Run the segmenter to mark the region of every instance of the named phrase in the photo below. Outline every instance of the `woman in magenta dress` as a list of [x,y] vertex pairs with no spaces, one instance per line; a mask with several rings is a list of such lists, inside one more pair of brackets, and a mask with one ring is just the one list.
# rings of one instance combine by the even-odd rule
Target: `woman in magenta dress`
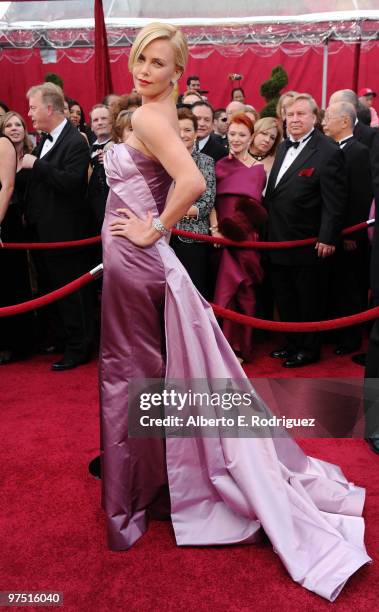
[[[267,213],[261,203],[263,190],[266,183],[266,173],[263,164],[255,159],[249,153],[254,126],[249,117],[242,113],[234,116],[228,130],[230,155],[216,163],[216,207],[217,221],[212,220],[213,235],[225,237],[235,241],[248,240],[257,240],[266,219]],[[260,263],[259,251],[251,249],[225,248],[221,253],[216,282],[214,300],[217,305],[248,315],[253,315],[255,310],[256,296],[256,287],[263,281],[263,270]],[[225,336],[236,354],[243,360],[251,360],[253,330],[230,321],[224,320],[221,325]]]
[[[167,24],[150,24],[139,33],[129,56],[137,91],[142,94],[143,104],[133,115],[133,132],[127,144],[117,144],[106,154],[105,165],[110,188],[103,229],[104,274],[100,376],[101,380],[103,489],[103,505],[106,513],[110,548],[114,550],[129,549],[146,530],[149,516],[170,516],[178,545],[208,545],[258,542],[263,530],[295,581],[331,600],[335,599],[350,575],[369,560],[363,541],[363,490],[348,482],[338,467],[309,457],[290,439],[209,438],[140,439],[128,437],[128,401],[129,383],[136,378],[197,379],[212,380],[217,378],[242,379],[252,389],[238,361],[223,335],[208,304],[197,291],[164,236],[179,220],[205,188],[204,180],[180,139],[172,90],[184,69],[187,52],[184,37],[175,27]],[[257,406],[263,403],[254,395]],[[168,505],[167,484],[170,496]]]

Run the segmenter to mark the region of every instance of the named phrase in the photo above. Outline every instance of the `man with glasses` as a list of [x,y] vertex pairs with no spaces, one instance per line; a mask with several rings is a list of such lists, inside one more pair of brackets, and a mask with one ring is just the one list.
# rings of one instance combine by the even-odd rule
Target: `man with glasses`
[[228,141],[227,139],[228,121],[225,108],[215,109],[214,116],[214,120],[213,124],[214,132],[215,136],[217,136],[222,145],[228,150]]

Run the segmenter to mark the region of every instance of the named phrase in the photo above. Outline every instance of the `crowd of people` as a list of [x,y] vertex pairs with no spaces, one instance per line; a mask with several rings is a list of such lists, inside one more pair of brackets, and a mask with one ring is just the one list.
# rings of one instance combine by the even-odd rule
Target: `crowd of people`
[[[282,321],[319,321],[329,309],[334,315],[349,314],[366,305],[369,283],[367,278],[368,245],[366,232],[341,237],[343,226],[366,220],[373,200],[379,197],[379,131],[357,120],[358,96],[351,89],[334,92],[323,116],[309,93],[288,92],[279,100],[278,114],[273,118],[259,118],[239,86],[225,109],[214,109],[196,76],[188,77],[187,90],[176,103],[173,98],[176,84],[186,67],[189,49],[183,32],[171,24],[155,22],[139,31],[129,54],[129,65],[142,105],[133,92],[122,108],[122,98],[113,95],[91,109],[90,132],[82,121],[83,114],[79,104],[65,100],[61,89],[50,82],[34,86],[27,93],[30,117],[39,139],[31,152],[24,120],[11,110],[3,116],[0,132],[0,219],[5,228],[3,241],[13,241],[17,231],[35,242],[73,241],[101,231],[104,262],[100,362],[102,504],[111,551],[128,550],[146,531],[151,518],[171,518],[176,541],[181,546],[256,544],[265,533],[293,580],[330,601],[334,601],[350,576],[371,560],[365,549],[362,513],[365,491],[348,481],[338,466],[308,456],[284,430],[275,433],[270,424],[273,415],[252,386],[238,360],[250,359],[255,338],[245,328],[222,322],[222,332],[205,297],[245,314],[273,315],[275,308]],[[259,436],[223,431],[222,418],[213,418],[212,435],[181,435],[179,422],[167,429],[163,419],[151,415],[166,415],[166,403],[161,401],[174,381],[205,383],[212,417],[220,414],[224,404],[213,404],[216,389],[241,389],[264,428]],[[45,352],[59,349],[64,356],[52,365],[54,371],[77,367],[88,359],[95,335],[93,286],[86,286],[43,312],[38,338]],[[84,249],[31,252],[17,264],[30,272],[39,292],[45,293],[81,275],[101,254]],[[285,345],[270,354],[288,368],[303,366],[320,359],[321,337],[314,332],[288,335]],[[258,249],[243,249],[240,240],[268,240],[277,243],[316,237],[317,243],[286,249],[283,244],[265,254]],[[133,425],[142,426],[140,402],[147,394],[157,412],[149,412],[160,433],[133,434]],[[361,340],[347,331],[338,340],[337,355],[353,351]],[[234,239],[234,248],[200,244],[200,235]],[[170,248],[171,230],[176,226],[193,232],[175,237]],[[378,303],[378,277],[371,284],[374,303]],[[3,363],[11,360],[13,347],[5,347]],[[203,417],[203,399],[195,406],[198,415]],[[7,324],[16,331],[16,318]],[[377,249],[377,232],[374,235],[374,250]]]
[[[278,100],[277,116],[260,118],[254,106],[249,105],[242,87],[234,87],[227,108],[213,108],[208,90],[202,89],[198,76],[189,76],[184,93],[176,95],[180,136],[206,181],[206,189],[178,224],[177,229],[236,241],[263,240],[282,242],[317,237],[316,246],[269,250],[228,248],[180,235],[172,235],[170,243],[200,293],[208,300],[243,314],[301,322],[351,315],[366,309],[369,304],[369,242],[367,230],[341,237],[342,229],[375,216],[374,201],[379,198],[379,142],[378,119],[373,104],[376,93],[367,87],[356,93],[351,90],[334,91],[324,112],[309,94],[287,91]],[[115,143],[127,143],[133,128],[132,114],[141,104],[141,96],[134,91],[124,95],[111,94],[91,108],[87,125],[81,103],[63,94],[61,89],[50,82],[32,87],[27,94],[34,133],[28,134],[25,118],[0,101],[0,217],[2,242],[36,242],[69,241],[100,234],[109,190],[104,169],[104,158]],[[35,350],[64,355],[51,365],[54,371],[70,369],[86,362],[95,347],[97,292],[88,286],[36,313],[0,319],[0,364],[4,365]],[[65,285],[101,261],[101,246],[88,249],[1,252],[2,306],[18,303]],[[300,367],[320,360],[322,336],[318,333],[291,333],[270,356],[283,360],[283,367]],[[251,360],[254,354],[254,335],[252,329],[227,321],[220,321],[224,334],[240,360]],[[362,346],[362,327],[347,327],[333,337],[336,356],[354,352]],[[378,304],[377,280],[372,281],[373,304]]]

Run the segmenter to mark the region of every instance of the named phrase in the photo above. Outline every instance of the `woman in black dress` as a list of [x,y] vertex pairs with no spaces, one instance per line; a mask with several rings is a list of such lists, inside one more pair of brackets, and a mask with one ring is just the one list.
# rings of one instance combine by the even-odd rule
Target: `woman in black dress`
[[[21,169],[22,159],[25,153],[30,153],[31,145],[23,118],[16,112],[10,111],[3,116],[0,127],[0,143],[4,149],[0,162],[0,169],[5,163],[8,168],[9,179],[14,185],[13,193],[8,191],[8,204],[0,213],[2,242],[25,242],[25,232],[23,223],[24,199],[27,171]],[[27,252],[23,250],[16,250],[0,249],[0,284],[2,288],[0,296],[0,307],[11,305],[31,299],[31,290]],[[0,366],[25,356],[30,350],[33,333],[33,313],[26,313],[22,315],[0,318]],[[7,178],[1,169],[0,179],[4,188],[7,184]]]

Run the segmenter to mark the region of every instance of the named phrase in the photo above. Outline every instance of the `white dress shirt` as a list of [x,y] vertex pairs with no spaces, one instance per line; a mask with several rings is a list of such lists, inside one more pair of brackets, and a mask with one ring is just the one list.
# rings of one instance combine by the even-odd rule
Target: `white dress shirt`
[[57,140],[64,128],[67,122],[67,118],[64,118],[62,122],[55,128],[50,132],[50,134],[53,139],[52,141],[48,139],[46,139],[42,148],[39,158],[41,158],[45,156],[51,149],[55,144]]
[[207,136],[203,138],[198,140],[198,150],[201,151],[205,146],[209,140],[210,136],[209,134],[208,136]]
[[342,150],[346,145],[347,143],[346,141],[349,139],[353,138],[353,133],[349,134],[351,135],[346,136],[338,142],[339,145]]
[[[307,133],[300,141],[298,148],[292,147],[288,149],[284,158],[278,174],[276,179],[275,188],[282,177],[298,156],[308,143],[309,141],[309,137],[315,129],[313,127],[312,130]],[[291,136],[290,139],[292,142],[296,142]]]

